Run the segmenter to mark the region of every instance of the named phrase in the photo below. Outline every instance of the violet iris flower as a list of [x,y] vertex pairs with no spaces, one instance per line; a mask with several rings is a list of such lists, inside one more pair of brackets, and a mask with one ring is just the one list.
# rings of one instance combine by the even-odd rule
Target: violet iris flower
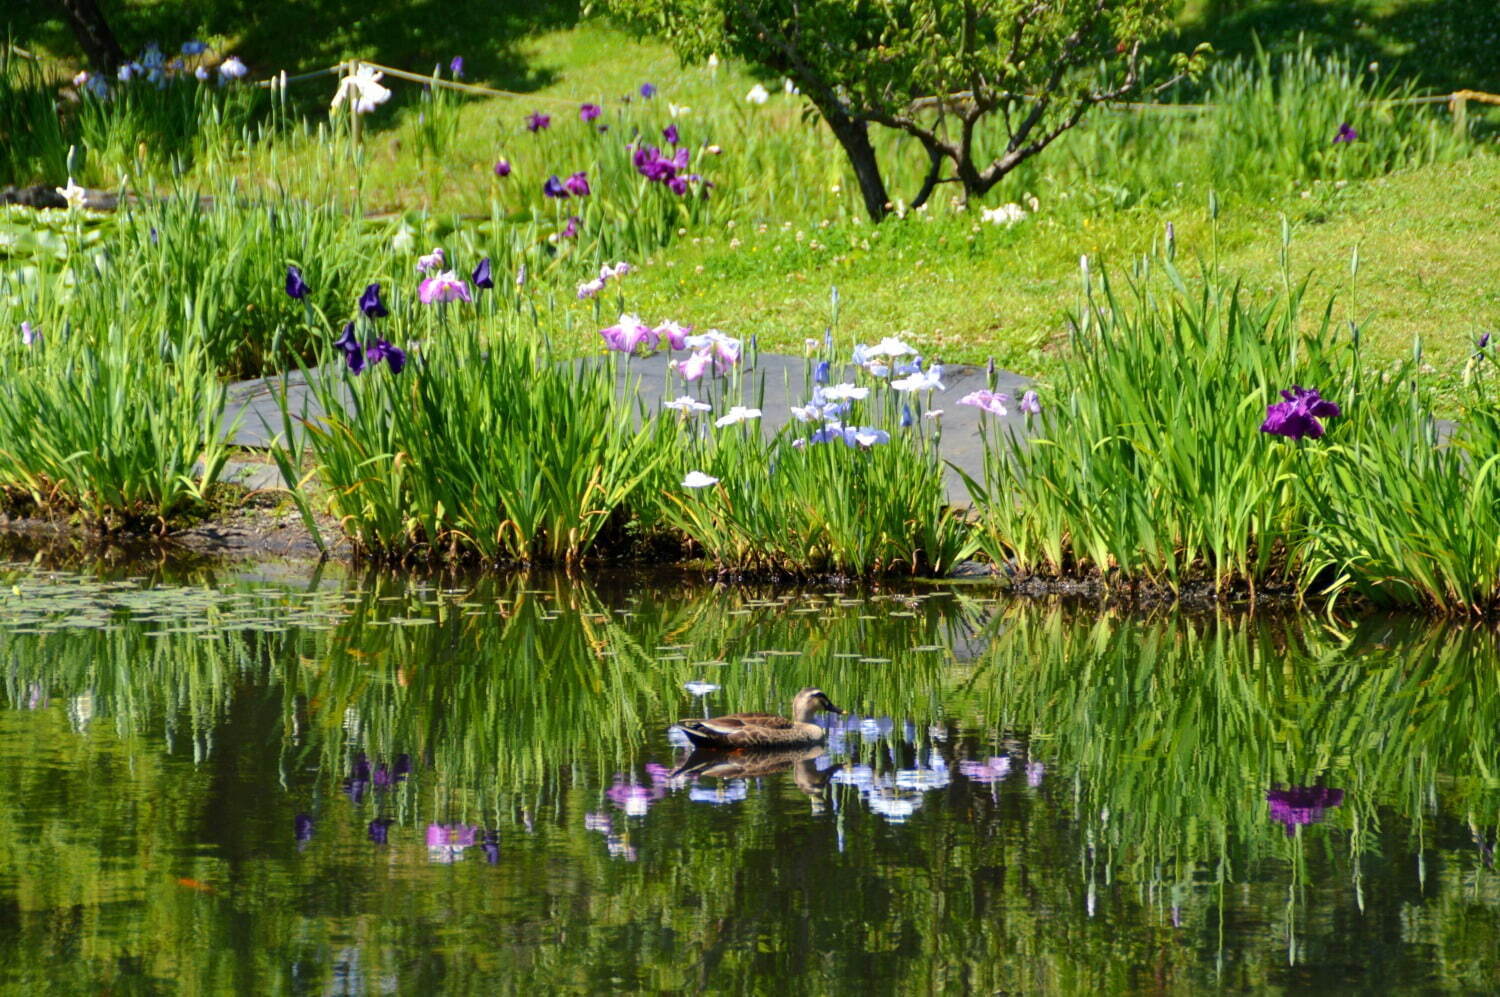
[[679,142],[679,132],[676,124],[669,124],[663,131],[664,140],[674,146]]
[[821,360],[815,367],[813,377],[814,383],[819,384],[824,384],[828,383],[830,372],[830,362],[826,360]]
[[579,114],[580,120],[585,123],[598,119],[602,114],[602,109],[599,105],[591,103],[585,103],[580,106]]
[[532,112],[526,119],[526,126],[528,130],[534,133],[546,129],[550,126],[550,116],[537,112]]
[[578,216],[574,215],[569,217],[565,226],[560,235],[561,238],[568,239],[575,238],[578,233],[581,220]]
[[389,313],[380,298],[380,284],[376,282],[368,285],[359,300],[359,307],[362,313],[368,318],[375,319],[387,317]]
[[1292,786],[1285,789],[1271,789],[1266,794],[1270,817],[1284,824],[1288,836],[1292,836],[1296,825],[1308,825],[1321,822],[1325,816],[1325,809],[1342,805],[1344,794],[1343,790],[1323,787],[1304,787]]
[[653,98],[657,92],[657,88],[652,84],[648,82],[641,85],[639,89],[640,96],[647,99]]
[[1334,144],[1347,143],[1353,143],[1358,137],[1358,132],[1347,122],[1343,122],[1339,127],[1338,131],[1333,140]]
[[389,829],[394,822],[392,818],[376,818],[369,823],[367,830],[368,839],[375,845],[387,845]]
[[464,74],[464,60],[462,56],[454,56],[450,63],[450,73],[456,79],[461,79]]
[[499,863],[499,852],[498,831],[490,830],[485,832],[481,847],[485,855],[488,864],[495,865]]
[[1289,390],[1281,390],[1283,401],[1268,405],[1266,418],[1260,428],[1262,432],[1284,436],[1296,440],[1306,437],[1321,438],[1325,431],[1319,419],[1339,416],[1342,409],[1335,403],[1321,398],[1317,389],[1306,389],[1295,385]]
[[558,199],[565,199],[570,196],[570,192],[559,179],[556,175],[552,175],[544,182],[543,189],[543,193],[546,197]]
[[496,176],[502,178],[508,177],[511,173],[512,169],[510,162],[507,159],[501,158],[494,164],[493,171]]
[[570,194],[580,197],[590,195],[591,189],[587,177],[586,171],[578,171],[568,177],[563,185]]
[[366,352],[366,357],[371,365],[384,361],[390,369],[393,374],[399,374],[404,367],[407,353],[383,339],[377,338]]
[[484,257],[472,272],[471,277],[476,287],[483,289],[493,289],[494,285],[491,260],[489,257]]
[[364,348],[358,341],[355,335],[355,323],[351,321],[344,326],[341,336],[335,341],[334,346],[345,354],[346,363],[350,372],[357,375],[364,369],[366,357]]
[[1485,332],[1478,337],[1476,344],[1476,349],[1482,351],[1489,345],[1491,338],[1491,332]]
[[285,288],[287,295],[292,298],[298,300],[304,299],[309,292],[310,288],[306,283],[299,267],[295,265],[289,265],[287,269]]

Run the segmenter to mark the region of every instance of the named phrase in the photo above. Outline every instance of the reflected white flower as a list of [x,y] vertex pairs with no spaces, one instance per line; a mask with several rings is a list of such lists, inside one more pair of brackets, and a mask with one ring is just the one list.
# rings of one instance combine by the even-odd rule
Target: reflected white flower
[[1009,775],[1011,768],[1011,759],[1007,756],[994,756],[983,761],[973,760],[961,760],[958,767],[960,774],[973,781],[987,784],[1002,781]]
[[693,746],[691,740],[680,727],[674,725],[668,729],[667,734],[669,743],[676,748],[690,748]]
[[608,815],[600,812],[594,812],[584,815],[584,825],[587,830],[600,832],[608,834],[612,832],[612,821]]
[[946,770],[920,768],[899,770],[896,774],[895,783],[897,788],[907,790],[929,791],[943,788],[952,782]]
[[1045,771],[1045,765],[1039,761],[1029,762],[1026,768],[1026,775],[1028,786],[1035,788],[1039,787],[1042,783]]
[[879,717],[877,718],[867,718],[860,723],[860,735],[867,740],[874,740],[890,734],[894,727],[894,721],[888,717]]
[[886,817],[891,823],[902,823],[912,816],[920,807],[921,797],[876,792],[869,795],[868,804],[872,811]]
[[68,706],[68,713],[71,725],[74,731],[80,733],[84,732],[94,716],[94,706],[92,692],[86,692],[70,698]]
[[713,692],[717,691],[722,687],[713,683],[701,680],[694,680],[684,684],[683,688],[694,696],[703,696]]
[[847,767],[832,775],[832,781],[838,784],[855,786],[860,789],[867,789],[873,786],[875,781],[874,769],[867,765],[860,764]]
[[721,805],[742,801],[748,797],[748,787],[745,780],[734,780],[716,787],[695,785],[689,789],[689,797],[690,801]]

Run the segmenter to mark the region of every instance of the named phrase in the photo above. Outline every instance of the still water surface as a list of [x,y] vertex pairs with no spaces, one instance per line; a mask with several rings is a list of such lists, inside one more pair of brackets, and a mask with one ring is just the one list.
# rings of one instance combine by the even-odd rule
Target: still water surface
[[[276,580],[218,571],[115,579],[0,566],[0,988],[45,991],[327,993],[474,991],[995,992],[1414,989],[1491,990],[1500,982],[1500,884],[1492,856],[1500,820],[1500,657],[1494,632],[1392,619],[1136,618],[997,600],[988,588],[841,591],[729,590],[633,580],[591,586],[551,577],[427,585],[382,577]],[[823,751],[715,760],[704,773],[672,775],[688,756],[668,735],[673,718],[748,709],[784,711],[794,691],[814,683],[842,706]]]

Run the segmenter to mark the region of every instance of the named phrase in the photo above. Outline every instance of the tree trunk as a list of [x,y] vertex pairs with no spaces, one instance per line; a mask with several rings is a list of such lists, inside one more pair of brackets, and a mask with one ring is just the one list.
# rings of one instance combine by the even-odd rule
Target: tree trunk
[[66,13],[72,29],[92,68],[97,72],[111,74],[125,61],[125,55],[103,15],[96,0],[59,0],[60,5]]
[[889,198],[879,167],[875,151],[869,140],[867,122],[852,120],[840,106],[814,100],[817,106],[844,150],[854,170],[867,212],[873,222],[880,222],[889,211]]

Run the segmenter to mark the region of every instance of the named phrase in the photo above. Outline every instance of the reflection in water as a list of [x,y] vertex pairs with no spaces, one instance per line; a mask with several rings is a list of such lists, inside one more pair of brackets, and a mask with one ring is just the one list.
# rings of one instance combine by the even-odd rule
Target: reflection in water
[[[8,988],[316,991],[358,985],[412,991],[517,989],[545,978],[556,990],[747,990],[769,980],[790,991],[1344,989],[1367,985],[1483,991],[1500,972],[1500,883],[1492,868],[1500,799],[1495,780],[1500,694],[1495,635],[1371,618],[1344,629],[1258,619],[1132,619],[998,603],[956,592],[701,592],[669,583],[598,590],[541,577],[460,585],[316,582],[304,588],[199,575],[182,585],[101,581],[16,568],[0,592],[0,981]],[[774,711],[816,681],[852,712],[824,718],[826,743],[774,755],[674,750],[669,721],[723,704]]]

